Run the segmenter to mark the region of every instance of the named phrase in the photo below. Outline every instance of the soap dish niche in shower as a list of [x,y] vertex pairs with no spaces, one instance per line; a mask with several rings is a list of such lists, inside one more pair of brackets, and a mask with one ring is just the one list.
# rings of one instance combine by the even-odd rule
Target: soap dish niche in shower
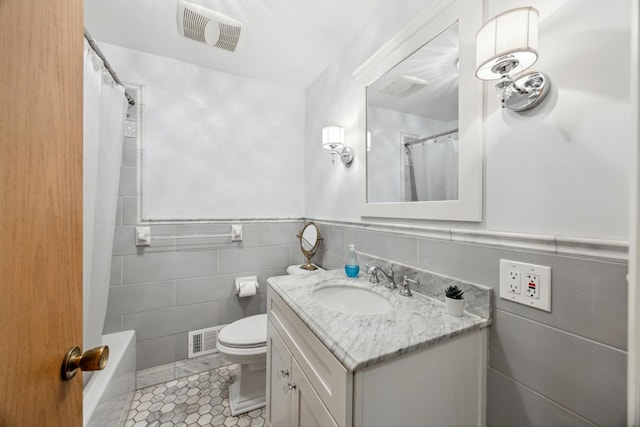
[[127,137],[136,137],[137,135],[137,120],[133,119],[125,119],[125,127],[124,136]]

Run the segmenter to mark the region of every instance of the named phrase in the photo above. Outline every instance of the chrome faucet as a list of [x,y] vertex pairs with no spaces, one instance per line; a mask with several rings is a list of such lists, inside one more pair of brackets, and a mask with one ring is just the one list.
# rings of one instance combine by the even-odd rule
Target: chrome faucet
[[397,287],[394,277],[393,266],[390,266],[388,273],[378,266],[366,264],[368,274],[370,274],[369,281],[375,284],[380,283],[380,279],[378,277],[378,272],[380,272],[385,276],[386,282],[385,287],[392,289],[396,289]]

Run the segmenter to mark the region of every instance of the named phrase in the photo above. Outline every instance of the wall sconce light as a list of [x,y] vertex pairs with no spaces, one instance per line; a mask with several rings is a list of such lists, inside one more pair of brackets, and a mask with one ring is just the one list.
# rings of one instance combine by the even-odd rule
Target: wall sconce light
[[352,149],[344,146],[344,128],[337,126],[329,126],[322,129],[322,144],[323,148],[330,150],[332,154],[332,164],[335,163],[335,155],[339,155],[343,164],[348,166],[352,163],[354,156]]
[[496,86],[497,93],[501,100],[502,106],[518,112],[530,109],[538,105],[548,94],[550,86],[550,82],[547,76],[540,72],[529,72],[517,77],[513,81],[513,76],[531,67],[536,61],[538,57],[537,49],[538,27],[538,11],[530,6],[507,11],[493,18],[484,24],[476,34],[476,76],[483,80],[499,80]]

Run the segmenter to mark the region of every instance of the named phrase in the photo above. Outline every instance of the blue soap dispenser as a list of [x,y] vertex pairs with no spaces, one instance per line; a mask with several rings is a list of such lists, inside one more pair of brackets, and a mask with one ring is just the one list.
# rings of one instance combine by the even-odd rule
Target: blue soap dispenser
[[357,277],[359,273],[360,268],[358,262],[357,255],[355,249],[355,244],[349,244],[349,251],[347,256],[347,260],[345,266],[345,272],[348,277]]

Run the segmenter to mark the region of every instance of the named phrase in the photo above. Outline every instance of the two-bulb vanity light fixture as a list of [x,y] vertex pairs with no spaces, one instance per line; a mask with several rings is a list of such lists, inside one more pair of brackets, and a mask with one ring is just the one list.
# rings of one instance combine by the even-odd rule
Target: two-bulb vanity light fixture
[[527,110],[536,106],[545,98],[549,91],[550,82],[547,76],[540,72],[529,72],[521,75],[515,76],[533,65],[538,57],[537,49],[538,27],[538,11],[530,6],[507,11],[493,18],[484,24],[476,34],[476,76],[483,80],[499,80],[496,86],[497,94],[501,100],[502,106],[517,112]]
[[354,156],[352,148],[344,146],[344,128],[337,126],[327,126],[322,129],[322,144],[323,148],[330,150],[332,154],[332,164],[335,163],[335,157],[336,155],[340,156],[342,163],[348,166],[352,163]]

